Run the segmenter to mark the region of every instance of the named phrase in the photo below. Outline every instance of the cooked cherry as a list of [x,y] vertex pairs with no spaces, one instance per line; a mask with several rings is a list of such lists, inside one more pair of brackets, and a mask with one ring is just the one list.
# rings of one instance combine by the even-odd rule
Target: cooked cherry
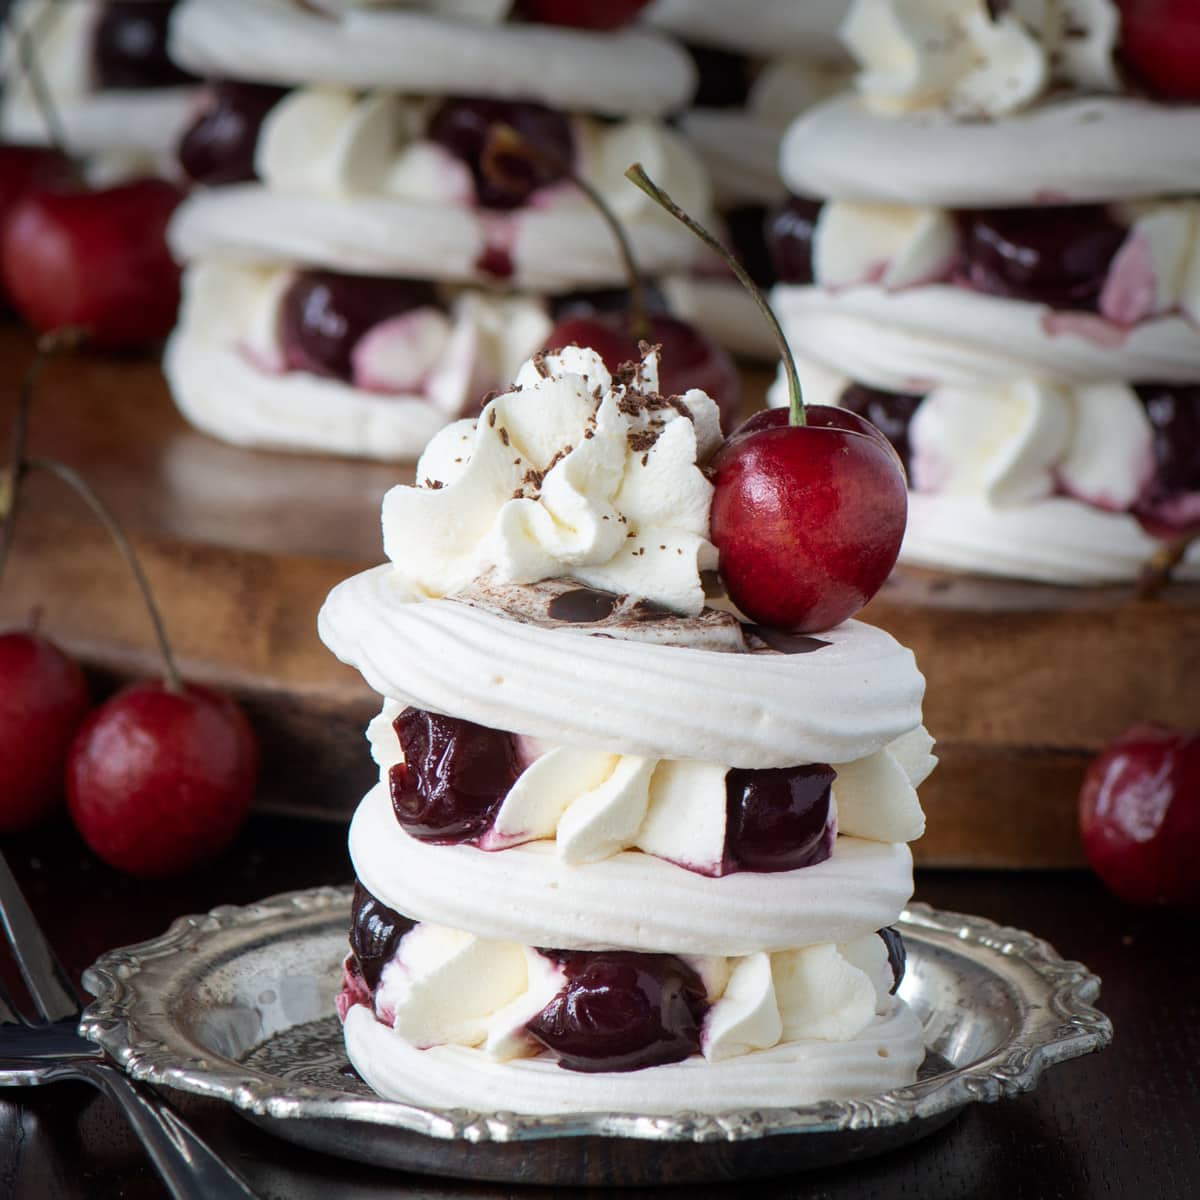
[[769,288],[775,281],[775,274],[767,242],[767,209],[760,205],[744,205],[725,211],[724,218],[735,254],[756,284],[763,288]]
[[924,396],[883,390],[852,382],[842,392],[838,402],[840,406],[868,419],[882,432],[897,452],[907,473],[911,471],[911,447],[909,439],[909,428],[913,415]]
[[563,965],[567,980],[565,988],[525,1026],[531,1035],[556,1055],[561,1067],[582,1072],[627,1071],[681,1061],[699,1052],[701,1026],[707,1008],[705,987],[694,970],[676,956],[612,950],[595,952],[547,950],[542,952]]
[[439,303],[432,283],[322,271],[308,271],[298,274],[286,290],[280,304],[278,333],[286,367],[350,381],[352,377],[352,356],[355,345],[370,328],[387,319],[421,307],[435,306]]
[[745,105],[753,75],[751,60],[742,55],[713,47],[685,44],[685,48],[693,59],[697,70],[698,84],[691,102],[693,107],[714,108],[739,108]]
[[877,931],[885,946],[893,977],[893,985],[889,990],[889,994],[896,994],[904,977],[906,966],[907,953],[903,938],[899,930],[894,927],[886,927]]
[[1163,383],[1149,383],[1135,386],[1135,392],[1145,409],[1153,431],[1152,442],[1155,469],[1133,511],[1152,534],[1169,538],[1200,525],[1200,384],[1183,385]]
[[796,767],[754,770],[733,768],[726,774],[726,826],[723,871],[779,872],[814,865],[827,859],[832,852],[833,832],[830,823],[831,785],[837,773],[827,764],[809,764]]
[[1056,308],[1095,311],[1111,262],[1129,232],[1102,205],[967,211],[958,214],[962,232],[962,276],[971,287],[992,294],[1045,303]]
[[192,81],[193,77],[173,63],[167,53],[167,31],[174,2],[148,3],[144,0],[107,0],[101,10],[95,29],[92,51],[95,79],[98,87],[115,89],[168,87]]
[[568,121],[561,113],[535,103],[474,97],[444,99],[428,122],[428,136],[466,164],[474,178],[477,202],[485,208],[510,209],[521,206],[535,190],[564,178],[566,173],[551,161],[531,154],[490,152],[489,147],[496,126],[509,126],[535,148],[566,165],[574,160],[574,141]]
[[563,26],[595,30],[612,30],[629,23],[649,0],[515,0],[514,13],[530,21]]
[[[629,287],[622,287],[576,291],[549,298],[551,314],[556,322],[564,319],[601,313],[627,314],[629,309]],[[667,311],[667,303],[660,288],[651,281],[642,281],[642,299],[648,310],[655,312]]]
[[446,843],[469,841],[489,828],[500,804],[520,773],[513,736],[456,718],[408,707],[393,722],[406,761],[391,768],[388,779],[395,818],[408,833],[421,840]]
[[178,152],[179,162],[188,176],[196,182],[212,185],[251,181],[256,178],[254,156],[260,128],[268,112],[286,94],[287,89],[265,85],[228,81],[214,81],[207,86],[208,102],[203,112],[184,134]]
[[768,212],[766,219],[765,240],[774,275],[781,283],[808,284],[813,282],[812,246],[816,222],[822,205],[819,201],[792,196],[787,201]]
[[367,891],[357,880],[352,905],[352,921],[349,940],[363,979],[372,993],[378,987],[382,970],[395,953],[399,941],[416,923],[383,904]]

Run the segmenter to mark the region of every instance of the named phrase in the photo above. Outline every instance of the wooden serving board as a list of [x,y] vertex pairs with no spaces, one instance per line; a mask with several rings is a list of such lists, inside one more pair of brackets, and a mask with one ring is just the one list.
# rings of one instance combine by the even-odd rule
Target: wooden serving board
[[[29,450],[77,466],[112,505],[139,549],[186,676],[230,690],[247,706],[264,749],[261,804],[344,821],[376,775],[361,733],[379,703],[357,674],[336,661],[316,638],[316,613],[333,583],[382,559],[379,508],[387,487],[412,480],[412,466],[239,450],[193,431],[176,412],[154,361],[85,355],[48,366],[34,411]],[[1086,759],[1108,738],[1139,717],[1200,725],[1200,589],[1175,588],[1163,600],[1135,606],[1126,590],[1076,591],[900,571],[864,614],[913,648],[927,678],[926,723],[939,741],[940,767],[921,789],[930,829],[915,851],[926,865],[1059,866],[1081,862],[1074,820],[1075,795]],[[55,480],[33,476],[25,492],[20,530],[0,595],[0,628],[23,622],[40,609],[42,628],[89,666],[99,694],[121,680],[156,672],[150,627],[122,561],[78,501]],[[33,351],[27,334],[0,329],[0,435],[7,439],[18,381]],[[760,403],[768,375],[747,375],[747,402]]]

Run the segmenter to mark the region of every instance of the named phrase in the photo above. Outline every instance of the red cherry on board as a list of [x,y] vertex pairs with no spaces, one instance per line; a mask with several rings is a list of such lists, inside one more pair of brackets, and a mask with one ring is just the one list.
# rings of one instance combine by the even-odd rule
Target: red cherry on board
[[1128,729],[1106,747],[1088,767],[1080,793],[1079,812],[1082,845],[1089,864],[1110,890],[1129,903],[1144,905],[1158,904],[1200,912],[1200,739],[1200,731],[1181,732],[1153,723],[1139,723]]
[[1194,0],[1117,0],[1121,14],[1120,55],[1148,89],[1161,97],[1180,100],[1200,100],[1200,5]]
[[529,21],[594,30],[613,30],[628,24],[650,0],[517,0],[514,11]]
[[[737,415],[741,397],[740,375],[728,353],[695,327],[671,315],[656,312],[647,314],[647,342],[660,344],[659,388],[663,395],[681,395],[690,388],[702,389],[717,403],[723,428],[728,428]],[[628,319],[625,313],[597,313],[564,318],[555,325],[545,341],[545,349],[557,349],[573,343],[593,349],[602,359],[610,371],[615,371],[624,363],[641,358],[637,343],[628,330]]]
[[719,553],[719,570],[731,599],[744,614],[761,624],[808,634],[830,629],[860,610],[881,587],[897,559],[906,523],[908,491],[894,454],[874,437],[845,429],[840,415],[823,423],[822,405],[807,407],[809,425],[768,427],[730,440],[716,453],[709,471],[714,487],[710,524],[711,538]]
[[179,295],[179,269],[170,256],[164,239],[167,222],[183,194],[171,184],[159,179],[142,179],[93,192],[38,189],[27,192],[12,210],[0,247],[4,286],[21,316],[40,333],[70,325],[87,329],[92,345],[111,348],[141,345],[164,337],[174,324]]
[[50,187],[69,188],[76,181],[75,169],[70,160],[58,150],[48,147],[10,144],[2,144],[0,148],[0,230],[6,221],[12,207],[29,191],[35,188]]
[[0,834],[30,828],[57,810],[63,797],[63,770],[69,746],[89,706],[88,690],[79,666],[48,639],[32,633],[14,631],[0,635]]
[[70,747],[66,772],[69,812],[84,841],[101,859],[120,870],[142,877],[163,877],[192,869],[213,859],[232,841],[243,821],[253,796],[257,767],[256,739],[247,720],[233,700],[215,691],[189,683],[176,695],[158,681],[142,681],[123,688],[89,716]]

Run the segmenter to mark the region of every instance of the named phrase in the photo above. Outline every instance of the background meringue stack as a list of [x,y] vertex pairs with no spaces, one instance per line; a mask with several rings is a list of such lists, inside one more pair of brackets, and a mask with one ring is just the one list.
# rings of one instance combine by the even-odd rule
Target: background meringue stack
[[62,126],[67,150],[84,158],[90,180],[102,183],[144,173],[176,174],[172,152],[191,117],[198,84],[166,56],[167,23],[175,0],[13,0],[0,58],[5,93],[0,111],[0,138],[19,143],[50,144],[53,138],[21,63],[15,31],[26,32]]
[[[338,584],[320,614],[321,639],[386,699],[368,734],[382,776],[353,819],[349,846],[360,886],[340,1007],[351,1061],[382,1095],[416,1103],[490,1111],[720,1111],[864,1095],[912,1081],[923,1054],[920,1021],[892,994],[900,968],[879,931],[897,919],[912,890],[910,840],[925,826],[915,789],[935,763],[921,720],[922,680],[910,652],[885,633],[855,621],[773,649],[773,635],[706,605],[700,574],[716,560],[707,535],[712,488],[698,465],[720,442],[716,404],[696,388],[664,405],[654,356],[615,380],[592,351],[572,348],[525,363],[511,389],[436,437],[417,466],[418,487],[396,486],[383,502],[384,545],[391,561]],[[694,1042],[649,1061],[605,1043],[606,1018],[580,1017],[583,1065],[568,1063],[551,1033],[572,978],[597,966],[591,955],[620,955],[626,982],[639,954],[650,974],[693,989]],[[781,776],[820,779],[813,820],[762,836],[771,853],[798,857],[750,866],[749,817],[727,795]],[[620,1066],[596,1065],[602,1051],[632,1055]]]
[[[645,22],[675,35],[690,46],[699,66],[700,82],[694,106],[681,116],[678,126],[703,158],[713,182],[715,200],[737,253],[762,288],[774,281],[764,233],[769,210],[787,197],[778,170],[779,143],[789,123],[801,112],[847,85],[851,63],[836,34],[850,0],[758,0],[751,11],[738,0],[653,0],[642,16]],[[734,354],[774,362],[778,355],[769,330],[744,290],[716,262],[706,262],[701,270],[670,276],[662,282],[672,310],[695,323]]]
[[[694,69],[681,48],[642,28],[597,32],[518,21],[504,0],[438,0],[402,7],[347,3],[296,5],[287,0],[182,0],[173,20],[171,50],[177,62],[202,75],[240,82],[213,90],[208,118],[185,137],[181,157],[203,184],[180,210],[170,234],[174,251],[187,264],[184,308],[164,364],[177,402],[193,423],[227,440],[252,445],[390,458],[415,456],[434,432],[508,379],[551,329],[549,296],[625,283],[617,246],[600,216],[568,180],[539,185],[517,204],[498,200],[463,144],[482,141],[490,100],[534,102],[556,111],[501,115],[574,166],[603,192],[629,232],[643,272],[685,268],[701,253],[694,239],[622,178],[626,165],[637,159],[698,216],[709,214],[709,188],[701,162],[659,118],[684,104],[695,84]],[[375,277],[363,286],[311,272]],[[297,346],[286,331],[302,321],[310,334]]]
[[[842,32],[859,65],[855,91],[808,112],[791,127],[782,146],[782,175],[791,191],[825,198],[811,237],[812,284],[781,282],[772,296],[791,343],[805,359],[809,401],[847,403],[885,427],[907,460],[913,492],[902,562],[1080,586],[1133,580],[1156,549],[1156,537],[1174,537],[1200,516],[1200,468],[1194,452],[1200,409],[1200,107],[1134,96],[1115,63],[1121,22],[1112,0],[1024,2],[989,7],[980,0],[856,0]],[[1200,554],[1193,546],[1182,573],[1200,574]]]

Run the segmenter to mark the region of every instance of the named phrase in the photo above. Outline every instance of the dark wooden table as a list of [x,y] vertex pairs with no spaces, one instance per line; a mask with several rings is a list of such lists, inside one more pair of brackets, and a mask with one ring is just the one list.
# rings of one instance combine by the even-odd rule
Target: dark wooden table
[[[975,912],[1039,933],[1066,955],[1081,959],[1104,978],[1101,1006],[1114,1020],[1117,1036],[1110,1050],[1055,1068],[1034,1094],[996,1105],[972,1107],[952,1125],[920,1144],[876,1161],[769,1182],[685,1189],[688,1196],[875,1198],[1042,1200],[1082,1197],[1190,1198],[1200,1195],[1200,1010],[1197,923],[1175,915],[1126,909],[1085,873],[924,873],[919,876],[916,896],[941,908]],[[219,866],[190,879],[152,885],[122,877],[95,862],[66,827],[0,841],[49,935],[75,976],[104,949],[157,935],[177,915],[261,898],[273,892],[350,879],[343,829],[337,824],[259,813]],[[26,1200],[163,1196],[157,1177],[111,1107],[84,1088],[61,1086],[0,1094],[0,1196]],[[190,1102],[187,1111],[263,1196],[289,1200],[387,1197],[485,1197],[583,1195],[587,1193],[469,1184],[382,1172],[295,1149],[249,1126],[218,1104]]]

